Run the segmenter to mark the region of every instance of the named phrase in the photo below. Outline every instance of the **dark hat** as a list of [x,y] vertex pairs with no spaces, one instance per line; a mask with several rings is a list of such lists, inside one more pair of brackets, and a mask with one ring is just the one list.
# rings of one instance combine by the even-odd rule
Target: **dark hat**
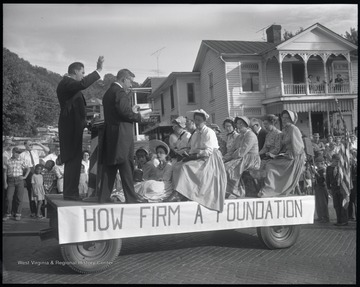
[[12,150],[12,152],[19,153],[23,152],[17,147],[14,147]]

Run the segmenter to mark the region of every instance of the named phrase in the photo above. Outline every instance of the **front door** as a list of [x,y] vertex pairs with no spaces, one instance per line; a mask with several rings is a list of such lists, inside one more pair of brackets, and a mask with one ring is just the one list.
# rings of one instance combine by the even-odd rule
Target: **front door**
[[305,83],[305,77],[304,72],[305,74],[304,65],[303,63],[292,63],[292,67],[293,83],[296,84]]
[[311,116],[312,130],[313,134],[315,133],[319,133],[320,137],[320,138],[324,138],[326,136],[325,133],[324,126],[324,122],[323,113],[312,113]]

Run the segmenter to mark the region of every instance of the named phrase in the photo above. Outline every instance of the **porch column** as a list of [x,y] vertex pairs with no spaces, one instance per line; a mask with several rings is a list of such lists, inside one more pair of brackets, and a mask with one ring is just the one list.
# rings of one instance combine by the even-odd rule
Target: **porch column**
[[283,73],[282,66],[283,58],[282,54],[279,54],[279,58],[280,72],[281,89],[281,96],[285,95],[284,94],[284,88]]
[[[327,122],[328,134],[332,134],[331,130],[330,119],[329,109],[329,105],[328,101],[326,106],[327,110]],[[324,136],[327,137],[327,135]]]
[[323,58],[324,75],[325,81],[325,94],[328,94],[328,82],[327,78],[328,80],[326,65],[326,60],[325,62]]
[[349,93],[353,93],[353,83],[352,85],[353,81],[351,64],[350,54],[348,54],[347,58],[348,62],[348,66],[349,80]]
[[309,124],[309,137],[312,137],[313,132],[312,131],[312,127],[311,114],[311,110],[310,108],[308,112]]
[[305,71],[305,79],[306,91],[306,95],[309,95],[310,94],[309,85],[308,78],[307,63],[307,59],[304,59]]

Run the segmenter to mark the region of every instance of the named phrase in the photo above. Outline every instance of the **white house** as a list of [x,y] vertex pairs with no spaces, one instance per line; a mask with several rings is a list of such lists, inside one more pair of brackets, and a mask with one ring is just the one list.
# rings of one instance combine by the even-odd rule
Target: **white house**
[[[202,108],[211,115],[210,121],[221,126],[224,119],[229,116],[244,115],[250,117],[260,117],[268,113],[280,114],[283,109],[289,109],[297,112],[299,116],[298,126],[307,136],[318,131],[322,137],[330,132],[336,133],[340,123],[338,109],[335,99],[337,99],[348,129],[352,130],[357,127],[358,67],[357,46],[320,24],[316,23],[295,36],[285,41],[281,41],[281,25],[272,25],[267,30],[267,42],[253,41],[225,41],[203,40],[200,46],[192,72],[174,72],[149,96],[154,102],[153,108],[161,113],[161,123],[170,123],[172,118],[179,115],[186,115],[186,111]],[[334,83],[339,73],[343,80],[341,84]]]

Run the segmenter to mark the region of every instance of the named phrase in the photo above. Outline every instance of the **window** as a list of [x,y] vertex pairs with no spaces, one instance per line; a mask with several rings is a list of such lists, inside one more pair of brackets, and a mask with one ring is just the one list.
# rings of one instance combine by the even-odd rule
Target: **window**
[[259,90],[259,65],[256,63],[243,63],[241,66],[242,92],[258,92]]
[[171,105],[171,109],[172,111],[175,107],[174,98],[173,85],[171,85],[170,88],[170,97]]
[[214,100],[214,96],[213,83],[213,75],[212,71],[209,75],[209,89],[210,97],[210,101],[213,101]]
[[164,107],[164,97],[162,93],[161,96],[161,112],[163,116],[165,114]]
[[195,103],[194,85],[194,83],[188,83],[187,86],[187,93],[188,103]]

